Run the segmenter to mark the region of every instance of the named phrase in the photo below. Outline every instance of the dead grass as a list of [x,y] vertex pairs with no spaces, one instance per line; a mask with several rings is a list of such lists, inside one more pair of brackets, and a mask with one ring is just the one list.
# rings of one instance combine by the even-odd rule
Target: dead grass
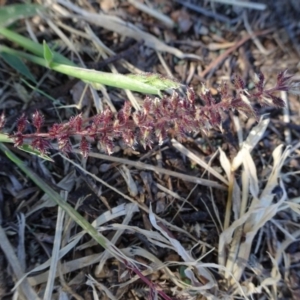
[[[174,139],[145,152],[142,148],[129,149],[120,143],[113,156],[104,155],[94,146],[87,160],[83,159],[76,150],[69,158],[54,151],[50,153],[54,163],[48,162],[15,149],[13,151],[82,215],[118,249],[123,257],[138,269],[153,286],[147,284],[109,253],[105,251],[30,181],[1,153],[0,158],[0,299],[163,299],[156,293],[161,290],[173,299],[299,299],[300,214],[300,151],[299,134],[300,106],[298,96],[282,94],[288,105],[284,111],[260,108],[261,118],[260,122],[240,116],[230,115],[223,126],[223,134],[211,131],[207,136],[195,135],[180,143]],[[135,1],[103,0],[99,2],[58,0],[45,2],[49,9],[40,15],[16,22],[15,30],[40,42],[44,39],[62,53],[82,66],[93,65],[114,56],[140,42],[129,56],[120,56],[118,61],[102,66],[103,70],[120,73],[156,72],[173,77],[198,89],[204,81],[214,95],[221,80],[229,80],[234,72],[241,74],[251,88],[253,75],[259,68],[272,82],[280,70],[287,68],[299,77],[300,40],[296,1],[246,1]],[[80,112],[87,118],[108,106],[116,112],[125,98],[136,108],[143,102],[143,95],[126,91],[71,82],[69,78],[33,65],[27,65],[38,80],[36,87],[51,98],[32,90],[14,70],[0,60],[0,77],[1,83],[0,110],[5,110],[10,128],[14,127],[16,118],[23,112],[28,115],[38,109],[45,113],[47,125],[58,122]],[[8,42],[0,37],[1,44]]]

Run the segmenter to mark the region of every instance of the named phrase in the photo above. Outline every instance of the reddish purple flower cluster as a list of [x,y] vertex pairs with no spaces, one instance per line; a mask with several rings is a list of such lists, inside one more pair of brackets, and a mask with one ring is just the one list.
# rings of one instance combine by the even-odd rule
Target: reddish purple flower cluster
[[[25,140],[31,140],[31,146],[45,154],[50,147],[52,141],[57,141],[59,149],[64,152],[72,151],[70,137],[75,136],[80,137],[80,148],[84,157],[88,156],[91,142],[98,141],[109,155],[113,152],[114,141],[121,138],[128,146],[132,147],[138,143],[145,147],[150,147],[156,141],[162,142],[170,133],[180,139],[190,132],[202,130],[206,131],[212,128],[220,126],[225,112],[231,110],[236,110],[256,117],[257,115],[251,104],[255,99],[262,105],[268,105],[278,107],[284,107],[284,101],[275,94],[279,91],[288,91],[291,77],[285,71],[278,74],[276,86],[270,89],[265,89],[265,80],[262,74],[257,74],[256,90],[252,93],[247,92],[244,81],[239,77],[235,77],[234,82],[236,93],[232,96],[226,83],[221,84],[219,91],[221,100],[217,102],[208,89],[203,86],[200,98],[204,102],[203,106],[195,104],[195,95],[192,88],[187,88],[186,96],[182,97],[175,90],[172,96],[165,96],[161,99],[146,97],[142,109],[133,112],[130,102],[125,102],[124,106],[117,114],[113,114],[111,110],[107,109],[88,120],[84,120],[81,114],[71,118],[67,123],[55,124],[45,133],[41,132],[44,120],[43,116],[38,111],[33,114],[31,123],[36,129],[35,133],[24,134],[28,121],[24,114],[18,119],[17,132],[11,135],[15,142],[15,146],[22,146]],[[0,118],[0,131],[4,124],[4,114]]]

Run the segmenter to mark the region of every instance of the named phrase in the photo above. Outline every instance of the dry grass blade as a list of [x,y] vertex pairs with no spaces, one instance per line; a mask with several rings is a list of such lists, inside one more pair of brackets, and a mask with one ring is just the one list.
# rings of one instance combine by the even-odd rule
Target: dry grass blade
[[[113,208],[112,207],[112,211],[107,211],[94,220],[92,224],[97,229],[105,223],[123,216],[129,216],[128,218],[130,219],[132,213],[138,211],[136,204],[122,204],[118,206]],[[80,269],[86,266],[89,266],[98,262],[104,253],[101,253],[94,256],[89,257],[87,256],[77,260],[69,261],[64,265],[62,270],[63,274],[66,274]],[[64,247],[59,250],[59,259],[62,259],[65,255],[71,251],[76,248],[78,250],[85,249],[85,245],[84,244],[78,247],[76,247],[77,245],[85,234],[86,232],[82,231],[71,237],[70,241]],[[44,273],[34,277],[30,277],[29,281],[31,285],[37,285],[47,281],[49,275],[48,271]],[[52,260],[47,260],[46,262],[40,265],[29,272],[25,275],[27,276],[35,272],[39,272],[49,267]],[[93,246],[96,244],[88,242],[86,246]]]
[[24,214],[21,213],[19,217],[18,215],[18,235],[19,239],[18,244],[17,253],[20,264],[23,270],[27,269],[26,268],[26,258],[25,239],[25,224],[26,226],[25,218]]
[[[151,223],[155,229],[159,231],[165,238],[167,238],[176,251],[182,258],[185,262],[193,262],[194,260],[192,256],[185,250],[178,240],[176,240],[168,230],[163,226],[158,224],[156,220],[155,215],[153,214],[151,206],[150,207],[150,211],[149,216]],[[208,270],[209,269],[203,268],[200,263],[199,265],[195,265],[199,275],[200,274],[205,278],[206,284],[203,285],[200,290],[206,290],[210,289],[216,285],[216,281],[212,275]],[[199,287],[201,284],[192,273],[186,272],[186,276],[193,282],[193,284]]]
[[[235,216],[235,220],[241,215],[243,214],[245,209],[247,205],[248,195],[248,182],[251,177],[251,192],[256,195],[258,192],[257,184],[255,184],[256,180],[256,174],[255,167],[251,158],[250,153],[260,140],[263,136],[266,130],[269,123],[269,120],[266,115],[261,117],[260,121],[250,132],[246,140],[241,144],[241,148],[237,155],[236,155],[233,160],[231,164],[226,156],[224,152],[220,150],[220,161],[223,168],[224,169],[229,180],[228,191],[228,197],[226,207],[226,212],[224,222],[224,229],[228,228],[230,220],[231,214],[231,209],[233,209]],[[251,173],[247,174],[243,173],[243,197],[241,202],[240,200],[240,190],[237,184],[235,177],[235,172],[243,163],[247,163],[249,168],[251,165]]]
[[129,4],[130,3],[143,12],[144,12],[155,18],[163,23],[170,28],[174,27],[175,25],[174,21],[172,19],[158,11],[138,1],[134,0],[129,0]]
[[[220,189],[222,190],[226,190],[225,186],[220,184],[215,181],[203,179],[194,176],[186,175],[185,174],[172,171],[162,168],[147,164],[141,162],[137,162],[126,159],[111,156],[97,153],[89,152],[89,156],[108,160],[108,161],[119,162],[117,163],[133,166],[139,169],[154,171],[155,172],[172,176],[176,177],[189,182],[197,183],[197,184]],[[80,154],[80,151],[76,150],[72,151],[79,154]]]
[[[149,214],[149,210],[147,206],[138,202],[132,198],[118,190],[118,189],[110,185],[100,178],[91,173],[87,171],[79,165],[74,162],[66,157],[62,155],[63,158],[81,170],[81,171],[90,176],[107,187],[132,203],[137,205],[140,209]],[[155,167],[145,164],[139,162],[137,163],[131,162],[134,164],[130,164],[131,161],[126,159],[122,159],[115,157],[110,156],[101,154],[96,154],[95,152],[95,157],[106,157],[110,158],[108,160],[121,162],[122,163],[136,166],[140,166],[142,169],[144,164],[145,165],[147,170],[147,166],[149,166],[149,170],[150,169],[154,171],[157,169]],[[163,218],[156,216],[157,219],[164,224],[175,230],[184,234],[193,240],[197,240],[196,238],[185,230],[177,226],[170,223],[166,220]],[[163,168],[159,168],[159,170],[168,171],[168,172],[163,173],[165,174],[169,174],[169,172],[170,172],[170,175],[175,174],[179,174],[181,173],[173,172],[164,169]],[[191,177],[193,178],[195,177],[185,175],[181,175],[180,178],[183,179]],[[222,190],[222,185],[221,188]]]
[[[3,228],[0,225],[0,239],[1,241],[0,246],[7,260],[13,271],[14,275],[17,279],[21,279],[22,278],[24,274],[22,268],[18,259],[15,253],[14,249],[9,241]],[[32,288],[29,284],[27,280],[23,280],[19,287],[20,291],[26,298],[27,299],[40,299]]]
[[141,30],[134,25],[128,22],[126,22],[117,17],[101,14],[90,13],[81,9],[77,6],[68,1],[63,0],[59,0],[58,2],[73,11],[79,14],[81,16],[76,16],[86,21],[97,25],[106,29],[117,33],[121,35],[133,38],[137,40],[143,40],[147,46],[154,49],[158,51],[167,52],[172,54],[180,58],[191,58],[199,60],[203,60],[198,55],[192,54],[186,54],[179,50],[173,47],[167,45],[163,42],[158,39],[154,36],[148,33]]
[[[278,185],[278,181],[280,177],[280,170],[285,160],[290,153],[290,149],[288,147],[282,154],[282,146],[279,146],[274,150],[273,155],[274,162],[272,171],[266,186],[259,197],[260,198],[253,198],[248,210],[228,228],[221,234],[219,245],[219,259],[224,262],[224,250],[227,245],[231,243],[231,249],[227,257],[226,266],[228,270],[232,270],[234,277],[238,280],[240,279],[249,257],[252,242],[259,229],[277,213],[280,209],[280,207],[286,199],[286,193],[283,184],[281,183],[282,196],[275,204],[271,204],[275,195],[272,190]],[[244,165],[245,169],[250,175],[251,171],[246,163]]]
[[94,293],[97,294],[95,290],[95,286],[101,293],[104,293],[108,299],[114,300],[118,300],[117,299],[106,286],[95,279],[90,275],[88,275],[88,279],[86,283],[88,285],[92,287]]
[[[131,204],[133,205],[128,206],[127,214],[126,214],[122,224],[125,225],[126,225],[130,222],[132,218],[134,213],[138,211],[137,205]],[[95,273],[98,274],[101,272],[107,259],[109,258],[110,254],[108,251],[105,251],[101,257],[100,263],[99,264],[96,268]],[[116,243],[123,233],[124,231],[123,229],[119,229],[112,238],[111,243],[114,244]]]
[[177,141],[174,139],[172,139],[172,144],[175,148],[188,157],[192,160],[194,161],[202,167],[207,171],[213,175],[221,181],[227,185],[228,183],[228,182],[225,178],[209,165],[194,154]]
[[[53,298],[52,297],[54,285],[54,281],[56,276],[57,269],[57,265],[59,261],[59,250],[60,248],[63,229],[63,225],[65,214],[65,213],[59,206],[57,217],[55,235],[52,253],[51,262],[49,271],[49,275],[43,299],[45,300]],[[65,194],[65,199],[67,198]]]
[[120,167],[119,170],[125,181],[127,185],[127,186],[130,196],[134,197],[138,195],[138,189],[137,185],[132,177],[130,172],[128,168],[124,165]]
[[265,35],[271,32],[273,30],[268,29],[263,31],[255,32],[251,35],[246,36],[236,42],[235,45],[225,51],[224,53],[220,54],[220,56],[209,64],[205,69],[204,71],[203,71],[199,74],[200,78],[204,78],[205,77],[209,74],[214,71],[214,69],[218,67],[229,55],[235,51],[244,44],[250,39],[257,36]]

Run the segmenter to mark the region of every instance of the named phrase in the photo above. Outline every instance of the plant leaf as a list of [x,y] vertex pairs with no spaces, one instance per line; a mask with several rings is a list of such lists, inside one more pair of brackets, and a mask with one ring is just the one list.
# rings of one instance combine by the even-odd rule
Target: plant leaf
[[51,64],[53,60],[53,54],[50,48],[44,39],[43,44],[43,54],[44,58],[46,61],[48,67],[51,68]]
[[27,78],[31,80],[32,82],[37,83],[33,75],[27,67],[20,58],[16,56],[9,53],[0,52],[0,54],[4,61],[18,72],[23,75]]
[[[147,84],[125,75],[98,71],[76,67],[68,64],[57,63],[54,59],[51,65],[51,69],[60,73],[75,77],[87,82],[93,82],[115,87],[119,88],[128,89],[130,90],[148,94],[156,94],[156,95],[160,93],[159,89],[154,86]],[[26,59],[41,66],[48,67],[46,62],[44,58],[36,56],[20,51],[15,50],[5,46],[0,45],[0,53],[9,53]],[[1,28],[0,33],[1,35]]]
[[19,19],[29,17],[36,15],[38,10],[42,10],[46,9],[43,6],[34,4],[13,4],[15,5],[10,5],[4,6],[0,8],[0,27],[5,27]]
[[[42,58],[44,57],[44,50],[43,45],[40,44],[29,39],[13,31],[6,28],[1,28],[0,26],[0,35],[4,36],[4,37],[20,46],[34,54],[39,57]],[[75,66],[77,65],[64,56],[57,52],[53,51],[52,50],[53,56],[53,62],[69,65]]]
[[33,148],[31,145],[25,144],[19,147],[18,148],[23,151],[39,157],[48,161],[54,162],[48,155],[44,154],[43,154],[39,151],[38,150]]

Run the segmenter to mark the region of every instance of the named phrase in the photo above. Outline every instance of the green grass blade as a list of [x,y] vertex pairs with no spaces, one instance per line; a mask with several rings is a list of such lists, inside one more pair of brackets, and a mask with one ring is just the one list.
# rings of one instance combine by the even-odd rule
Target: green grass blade
[[22,52],[14,50],[4,46],[0,46],[0,52],[14,54],[35,63],[54,70],[61,73],[75,77],[85,81],[98,83],[110,86],[126,89],[143,93],[160,95],[160,91],[172,88],[178,88],[182,86],[178,81],[155,74],[131,74],[127,76],[116,74],[101,72],[79,68],[71,61],[62,55],[50,49],[45,41],[43,45],[42,45],[5,28],[0,28],[0,34],[7,38],[9,40],[18,44],[35,55],[35,56]]
[[47,44],[45,40],[43,42],[43,56],[46,61],[48,67],[50,68],[51,66],[51,64],[53,60],[53,54],[51,50]]
[[[78,78],[84,81],[98,83],[110,86],[139,92],[149,94],[159,94],[159,89],[150,85],[124,75],[102,72],[94,70],[90,70],[82,68],[72,66],[58,63],[54,60],[51,64],[51,69],[58,72],[74,77]],[[25,53],[21,51],[14,50],[5,46],[0,46],[0,53],[9,53],[21,57],[30,61],[37,64],[47,68],[47,63],[44,58]]]
[[21,78],[21,81],[31,89],[37,93],[41,94],[42,95],[50,100],[55,103],[55,105],[59,106],[63,105],[58,100],[52,97],[42,90],[32,85],[27,81],[25,79]]
[[33,75],[27,67],[20,58],[16,56],[9,53],[0,53],[0,55],[4,61],[18,72],[24,76],[29,79],[33,82],[36,83],[36,81]]
[[47,155],[46,154],[42,154],[39,150],[35,149],[30,145],[26,144],[23,145],[19,147],[18,148],[23,151],[29,153],[29,154],[37,156],[45,160],[47,160],[53,162],[54,162],[52,158],[51,158]]
[[0,46],[0,52],[14,54],[35,63],[64,74],[79,78],[85,81],[99,83],[106,85],[130,90],[148,94],[156,94],[160,95],[160,90],[165,90],[171,88],[178,88],[182,85],[178,81],[155,74],[141,74],[135,75],[133,74],[126,76],[119,74],[108,73],[85,69],[76,67],[74,63],[55,51],[50,50],[46,42],[42,45],[33,41],[5,28],[0,28],[0,35],[2,35],[8,39],[18,44],[35,55],[35,56],[22,52],[14,50],[4,46]]
[[[41,58],[45,57],[44,56],[44,46],[31,40],[8,29],[4,28],[0,28],[0,34],[9,40],[17,44],[32,53]],[[76,64],[59,53],[54,51],[53,52],[53,60],[54,62],[63,64],[68,65],[76,66]]]
[[8,26],[10,24],[14,22],[19,19],[24,18],[30,17],[36,15],[38,10],[43,10],[46,8],[40,5],[30,4],[13,4],[15,5],[10,5],[4,6],[0,8],[0,27]]
[[[32,155],[35,155],[45,160],[47,160],[53,162],[53,159],[48,156],[49,155],[43,154],[38,150],[33,148],[31,145],[27,144],[24,144],[21,146],[17,148]],[[0,134],[0,143],[14,143],[13,139],[8,136],[8,135],[1,133]]]

